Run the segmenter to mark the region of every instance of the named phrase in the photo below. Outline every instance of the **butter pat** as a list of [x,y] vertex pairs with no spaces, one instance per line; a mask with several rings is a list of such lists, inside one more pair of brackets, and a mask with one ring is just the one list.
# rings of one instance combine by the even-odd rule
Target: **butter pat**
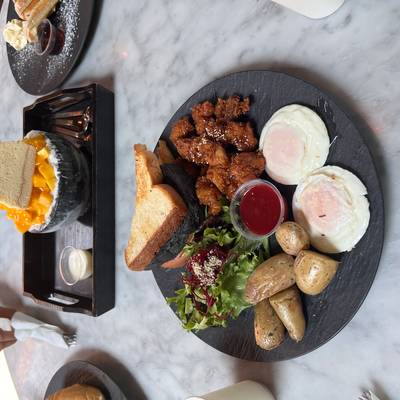
[[17,19],[13,19],[7,23],[3,31],[4,40],[8,43],[18,51],[24,49],[28,42],[24,27],[24,22]]

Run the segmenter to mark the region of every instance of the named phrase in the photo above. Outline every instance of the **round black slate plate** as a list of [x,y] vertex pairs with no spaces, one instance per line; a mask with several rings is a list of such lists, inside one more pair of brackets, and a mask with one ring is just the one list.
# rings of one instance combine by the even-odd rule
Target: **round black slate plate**
[[[234,94],[238,94],[251,97],[250,119],[254,122],[258,136],[263,126],[276,110],[288,104],[296,103],[305,105],[316,111],[326,123],[332,143],[327,164],[339,165],[355,173],[364,183],[368,189],[371,214],[369,227],[363,238],[352,251],[338,256],[342,263],[337,275],[325,291],[319,296],[303,296],[303,302],[307,320],[306,334],[302,342],[296,343],[287,337],[282,345],[271,351],[264,351],[256,346],[253,329],[253,310],[249,309],[242,313],[236,321],[230,321],[228,328],[211,328],[198,332],[197,336],[214,348],[230,355],[243,359],[268,362],[290,359],[311,352],[331,339],[351,320],[363,302],[373,282],[378,266],[383,245],[384,219],[383,197],[377,173],[370,153],[355,125],[329,96],[310,84],[299,79],[282,73],[267,71],[247,71],[233,74],[215,81],[201,89],[179,108],[164,130],[161,138],[168,139],[171,126],[180,118],[190,113],[191,107],[200,102]],[[179,270],[166,271],[160,268],[152,268],[156,281],[164,296],[173,296],[175,290],[182,286]],[[295,187],[278,185],[290,203]]]
[[58,370],[51,380],[46,391],[45,399],[52,394],[62,389],[75,384],[84,384],[96,387],[101,391],[107,400],[128,400],[125,396],[107,374],[93,364],[83,361],[74,361],[65,365]]
[[[62,27],[65,32],[65,45],[62,51],[59,55],[51,56],[37,56],[33,49],[33,46],[28,44],[26,48],[21,51],[17,51],[7,43],[7,51],[9,63],[12,73],[18,85],[27,93],[38,96],[46,94],[61,86],[72,70],[78,60],[85,43],[89,30],[95,7],[95,0],[64,0],[62,5],[59,3],[56,10],[49,18],[57,27]],[[14,9],[14,2],[10,0],[8,10],[7,21],[19,18]]]

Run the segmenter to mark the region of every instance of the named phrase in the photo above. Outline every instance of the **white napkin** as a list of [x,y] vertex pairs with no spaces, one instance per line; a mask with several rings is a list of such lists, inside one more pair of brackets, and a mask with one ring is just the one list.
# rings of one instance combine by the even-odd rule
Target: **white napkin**
[[68,346],[63,337],[63,331],[59,327],[47,324],[20,312],[16,312],[11,319],[11,325],[14,330],[14,333],[17,340],[24,340],[28,338],[31,338],[45,342],[57,347],[68,349]]

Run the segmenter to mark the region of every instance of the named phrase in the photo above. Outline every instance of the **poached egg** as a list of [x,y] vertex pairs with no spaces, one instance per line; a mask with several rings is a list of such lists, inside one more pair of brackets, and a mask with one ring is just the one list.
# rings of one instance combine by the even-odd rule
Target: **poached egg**
[[357,176],[349,171],[336,166],[326,166],[312,172],[298,185],[294,194],[292,203],[294,218],[310,235],[311,244],[318,250],[325,253],[337,253],[349,251],[358,243],[365,233],[368,227],[370,218],[369,203],[366,197],[367,189]]
[[330,143],[327,129],[321,118],[313,111],[307,107],[297,104],[293,104],[284,107],[275,112],[263,128],[260,139],[260,150],[263,154],[266,160],[266,171],[269,176],[276,181],[283,184],[290,185],[298,184],[302,179],[315,169],[322,167],[325,163],[328,156]]

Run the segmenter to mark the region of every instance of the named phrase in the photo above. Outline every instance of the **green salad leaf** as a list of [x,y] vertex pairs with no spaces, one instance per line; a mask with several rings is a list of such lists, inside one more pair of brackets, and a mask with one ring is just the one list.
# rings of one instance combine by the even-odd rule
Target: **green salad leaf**
[[210,227],[204,229],[203,236],[202,240],[198,242],[190,242],[184,246],[183,250],[186,255],[191,256],[196,253],[200,249],[206,247],[213,243],[217,243],[220,247],[233,245],[237,244],[241,237],[237,234],[228,229],[219,227],[219,228]]
[[[192,284],[184,283],[184,287],[175,292],[175,297],[167,298],[167,303],[175,305],[176,312],[182,322],[183,327],[188,331],[205,329],[212,326],[219,326],[226,327],[229,318],[236,319],[242,311],[251,306],[244,299],[244,290],[248,278],[259,264],[269,257],[268,241],[250,241],[241,236],[234,228],[230,222],[229,213],[225,207],[221,216],[221,222],[219,226],[205,228],[199,241],[187,243],[183,251],[189,256],[196,254],[199,250],[213,244],[217,244],[222,247],[229,248],[229,256],[222,270],[214,283],[206,287],[197,286]],[[187,282],[186,278],[191,274],[187,271],[182,274],[183,282]]]

